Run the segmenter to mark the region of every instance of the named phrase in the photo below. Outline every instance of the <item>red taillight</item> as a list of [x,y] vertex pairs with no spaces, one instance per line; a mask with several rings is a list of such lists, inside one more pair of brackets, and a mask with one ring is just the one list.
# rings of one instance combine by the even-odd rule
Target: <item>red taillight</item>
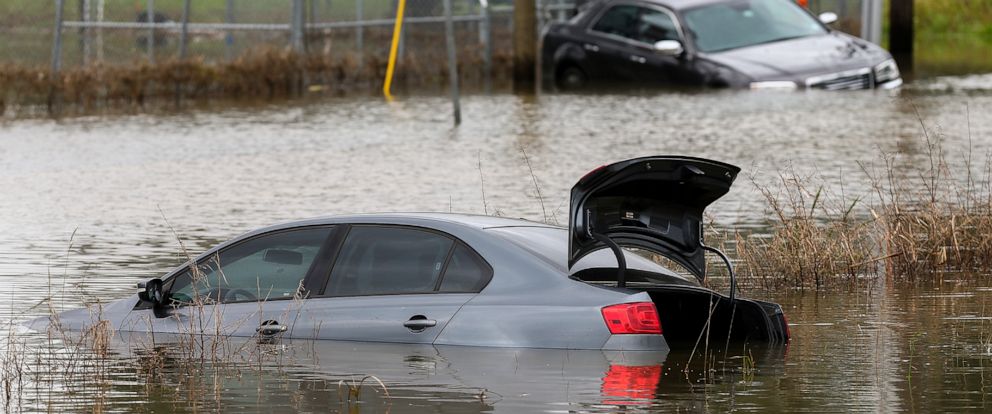
[[612,334],[662,334],[662,329],[655,305],[651,302],[636,302],[607,306],[602,309],[602,313],[605,321],[609,329]]

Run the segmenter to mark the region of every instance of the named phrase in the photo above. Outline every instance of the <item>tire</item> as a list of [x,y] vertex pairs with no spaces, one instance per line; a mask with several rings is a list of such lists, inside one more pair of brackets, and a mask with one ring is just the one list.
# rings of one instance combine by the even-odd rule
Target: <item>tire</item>
[[566,65],[557,71],[556,80],[556,85],[563,90],[574,90],[585,86],[588,80],[586,75],[579,67],[572,65]]

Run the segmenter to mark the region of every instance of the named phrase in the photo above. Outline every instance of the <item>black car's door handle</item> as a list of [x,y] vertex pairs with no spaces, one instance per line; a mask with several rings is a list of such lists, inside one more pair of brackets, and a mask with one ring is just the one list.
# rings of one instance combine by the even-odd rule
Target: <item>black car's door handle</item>
[[599,46],[594,44],[590,44],[586,43],[588,44],[584,44],[584,49],[589,50],[587,51],[597,52],[600,50]]
[[413,330],[423,330],[429,327],[433,327],[437,324],[436,320],[426,319],[410,319],[402,324],[407,328]]
[[643,64],[646,63],[646,58],[641,56],[635,55],[631,55],[630,58],[630,60],[634,62]]

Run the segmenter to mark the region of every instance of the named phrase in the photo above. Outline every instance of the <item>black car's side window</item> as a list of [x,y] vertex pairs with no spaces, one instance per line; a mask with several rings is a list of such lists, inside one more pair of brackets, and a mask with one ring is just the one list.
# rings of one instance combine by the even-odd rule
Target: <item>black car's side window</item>
[[174,279],[170,289],[171,298],[179,304],[265,300],[292,298],[299,290],[301,284],[331,231],[330,227],[311,227],[262,235],[226,248],[197,264],[196,278],[188,270]]
[[601,15],[599,19],[591,29],[599,32],[633,39],[634,29],[636,25],[640,8],[635,6],[614,6]]
[[333,296],[349,296],[415,293],[428,293],[434,291],[454,241],[442,234],[398,226],[353,226],[349,232],[335,262],[331,275],[331,282],[324,295]]
[[470,249],[460,243],[452,253],[443,276],[439,291],[444,292],[479,292],[491,279],[492,270],[485,261]]
[[680,40],[677,26],[670,15],[659,10],[627,5],[613,7],[606,11],[594,25],[592,30],[603,33],[619,36],[639,42],[649,44],[653,44],[662,40]]

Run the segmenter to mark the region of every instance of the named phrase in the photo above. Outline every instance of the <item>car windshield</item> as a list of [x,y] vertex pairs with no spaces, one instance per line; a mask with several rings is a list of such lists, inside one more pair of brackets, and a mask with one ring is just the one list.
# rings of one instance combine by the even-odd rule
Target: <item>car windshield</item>
[[686,27],[698,50],[705,52],[715,52],[796,38],[825,34],[826,30],[816,19],[790,0],[731,0],[687,10],[683,14]]
[[[563,273],[567,273],[568,239],[568,231],[564,228],[529,226],[487,228],[487,230],[502,237],[532,253],[539,258],[560,269]],[[641,283],[649,285],[670,284],[698,285],[695,278],[681,275],[658,263],[652,253],[637,249],[628,249],[624,247],[628,270],[628,282]],[[591,283],[601,283],[612,284],[616,282],[616,260],[612,252],[606,248],[592,252],[579,260],[570,271],[573,277]]]

